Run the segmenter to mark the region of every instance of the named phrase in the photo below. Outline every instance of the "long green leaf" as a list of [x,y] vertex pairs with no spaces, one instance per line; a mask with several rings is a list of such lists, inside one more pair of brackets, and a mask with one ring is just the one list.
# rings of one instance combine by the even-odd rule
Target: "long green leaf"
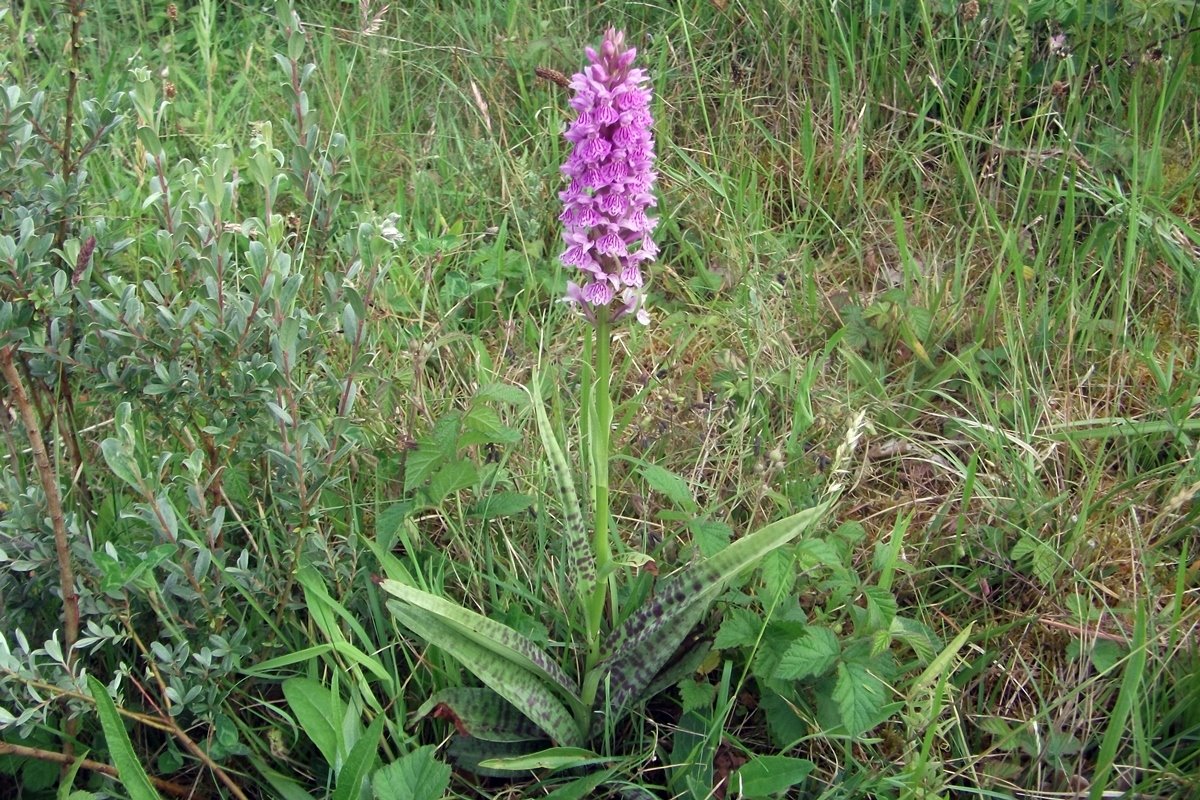
[[135,753],[132,744],[114,703],[109,696],[106,686],[93,676],[88,676],[89,689],[96,704],[105,738],[112,760],[122,783],[130,795],[131,800],[161,800]]
[[574,746],[581,743],[582,736],[571,714],[547,684],[534,672],[480,644],[460,630],[446,623],[439,617],[421,608],[389,601],[388,607],[403,625],[428,642],[445,650],[486,685],[518,709],[560,746]]
[[351,749],[337,776],[337,783],[332,800],[356,800],[360,797],[365,781],[375,766],[379,742],[385,723],[385,718],[382,714],[376,716],[367,730]]
[[566,559],[567,572],[578,598],[584,603],[591,594],[597,580],[595,558],[585,529],[581,508],[568,462],[559,444],[546,412],[540,389],[540,374],[535,373],[531,382],[534,408],[541,440],[549,460],[557,496],[562,509],[567,558]]
[[578,686],[549,655],[526,637],[510,627],[490,619],[438,596],[389,579],[380,582],[381,588],[410,605],[425,611],[493,653],[533,673],[558,690],[568,699],[578,706]]
[[573,769],[600,763],[607,763],[613,760],[601,756],[587,749],[576,747],[556,747],[529,754],[504,758],[494,758],[481,761],[481,766],[492,769],[519,772],[541,770],[560,771],[566,769]]
[[331,692],[315,680],[297,677],[285,680],[282,687],[285,698],[292,713],[301,727],[317,747],[331,767],[335,767],[337,763],[339,735],[333,722],[334,708]]

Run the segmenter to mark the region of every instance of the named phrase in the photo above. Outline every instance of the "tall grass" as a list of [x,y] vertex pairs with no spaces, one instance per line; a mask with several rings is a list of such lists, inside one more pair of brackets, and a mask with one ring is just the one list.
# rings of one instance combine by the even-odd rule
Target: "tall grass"
[[[872,797],[1193,796],[1200,788],[1200,708],[1196,640],[1200,260],[1199,15],[1184,4],[606,2],[570,10],[545,2],[307,3],[305,57],[317,65],[308,95],[322,122],[321,152],[335,130],[347,137],[346,188],[336,227],[349,230],[356,213],[394,218],[406,241],[387,263],[368,311],[369,351],[352,420],[356,450],[320,490],[311,523],[323,542],[295,529],[296,514],[247,487],[226,532],[288,576],[211,613],[269,643],[221,683],[227,697],[198,722],[192,738],[238,742],[215,756],[253,795],[275,797],[285,783],[319,798],[334,782],[278,685],[300,673],[350,697],[351,710],[387,718],[384,763],[445,736],[445,724],[407,716],[434,690],[469,682],[456,663],[401,633],[370,577],[392,568],[516,628],[547,649],[564,610],[555,514],[530,412],[498,386],[528,384],[535,366],[557,364],[556,426],[574,431],[585,327],[563,304],[557,197],[567,92],[533,73],[538,65],[571,73],[608,24],[628,30],[652,75],[657,105],[662,255],[652,278],[653,325],[618,336],[612,496],[617,551],[649,554],[661,570],[816,498],[847,423],[864,410],[873,424],[835,522],[861,525],[843,560],[865,585],[881,585],[940,648],[943,674],[920,677],[922,656],[904,649],[889,696],[901,709],[859,738],[830,729],[821,690],[776,709],[755,665],[776,657],[805,620],[850,619],[864,602],[800,559],[753,578],[723,605],[725,620],[753,611],[752,643],[720,649],[673,695],[649,705],[619,737],[627,743],[605,797],[638,783],[666,797],[738,796],[720,782],[749,757],[781,754],[812,760],[815,769],[788,797]],[[254,125],[290,113],[274,57],[274,15],[257,4],[95,4],[87,11],[84,91],[92,97],[130,88],[130,60],[149,66],[167,97],[161,133],[175,159],[201,160],[223,141],[244,149]],[[124,124],[89,165],[87,212],[135,244],[104,268],[133,282],[151,277],[151,180],[133,124]],[[452,445],[444,459],[475,464],[475,479],[425,504],[405,478],[442,419],[486,404],[514,438]],[[28,2],[0,21],[9,77],[58,96],[65,20],[52,3]],[[204,761],[145,729],[133,739],[142,762],[161,778],[207,776]],[[450,788],[458,796],[540,796],[558,783],[542,771],[506,788],[459,773]],[[6,425],[5,506],[29,504],[24,433]],[[26,537],[14,514],[0,532],[0,598],[15,604],[14,563]],[[97,447],[121,397],[92,390],[76,411]],[[92,671],[155,661],[129,639],[89,661]],[[352,267],[333,249],[311,251],[303,269],[338,277]],[[123,505],[115,501],[75,535],[104,526],[120,549]],[[534,499],[515,513],[489,517],[483,501],[502,492]],[[0,785],[36,787],[12,754],[0,755]],[[104,493],[125,491],[98,461],[88,468]],[[47,728],[21,746],[58,752],[57,732]],[[633,597],[653,591],[647,571],[621,590]],[[351,369],[350,351],[332,348],[328,370]],[[377,661],[395,694],[345,644]],[[344,735],[357,740],[365,726],[348,712]],[[304,303],[319,309],[322,285],[314,278]],[[36,635],[49,640],[56,623],[42,614]],[[147,465],[162,443],[138,440]],[[646,477],[650,461],[679,482]],[[127,689],[129,710],[155,712]]]

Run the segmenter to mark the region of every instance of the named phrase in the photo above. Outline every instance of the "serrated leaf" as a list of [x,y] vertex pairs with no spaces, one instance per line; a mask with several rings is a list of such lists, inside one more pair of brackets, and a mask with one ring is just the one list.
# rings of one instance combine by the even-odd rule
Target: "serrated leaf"
[[474,503],[468,511],[468,516],[487,519],[497,519],[515,515],[524,511],[534,504],[534,498],[523,493],[507,491],[492,493]]
[[524,407],[528,401],[528,396],[520,387],[499,383],[493,383],[480,388],[475,395],[476,399],[487,401],[502,403],[519,407]]
[[507,701],[491,689],[474,687],[450,687],[434,694],[423,703],[414,714],[414,722],[432,714],[435,718],[449,719],[459,733],[490,741],[545,741],[545,733]]
[[928,663],[934,656],[937,648],[941,646],[938,638],[928,627],[921,623],[904,617],[897,616],[892,621],[889,633],[892,638],[908,645],[918,657],[922,663]]
[[549,462],[557,496],[562,510],[566,553],[565,570],[581,604],[587,604],[597,579],[595,560],[585,528],[581,509],[570,468],[548,418],[540,392],[540,375],[535,373],[531,383],[534,410],[540,437]]
[[884,709],[887,700],[885,684],[873,674],[866,664],[856,661],[842,661],[837,668],[837,678],[833,692],[833,698],[836,703],[841,716],[843,725],[850,736],[859,736],[879,723],[879,715]]
[[750,800],[778,795],[803,782],[816,766],[813,761],[781,755],[754,756],[731,775],[728,785],[737,796]]
[[758,593],[764,606],[770,607],[780,598],[790,595],[796,580],[795,557],[793,553],[780,548],[764,557],[760,569],[762,577],[762,591]]
[[865,586],[862,590],[866,604],[867,612],[866,623],[870,631],[888,631],[896,616],[898,607],[897,602],[891,592],[876,586]]
[[548,685],[532,672],[480,645],[463,633],[422,609],[393,602],[388,607],[402,624],[427,641],[444,650],[478,678],[482,682],[514,706],[545,732],[552,741],[561,746],[574,746],[581,743],[582,736],[571,714]]
[[94,677],[89,675],[88,680],[89,690],[96,705],[105,739],[109,752],[122,784],[129,793],[131,800],[159,800],[159,796],[142,765],[138,760],[131,741],[115,705],[109,696],[107,687]]
[[404,522],[412,511],[414,506],[411,501],[392,502],[377,516],[375,525],[376,539],[381,539],[388,542],[393,542],[402,528]]
[[[508,426],[504,425],[495,409],[484,405],[475,405],[466,415],[463,420],[464,426],[466,430],[459,440],[461,445],[492,443],[503,444],[514,444],[520,442],[521,438],[520,432]],[[471,437],[471,433],[477,434]]]
[[797,545],[795,553],[798,569],[810,569],[817,566],[824,566],[833,568],[837,570],[844,568],[842,556],[836,547],[825,539],[819,538],[813,538],[801,542]]
[[733,536],[733,531],[731,527],[723,522],[712,520],[695,519],[688,522],[688,528],[692,535],[692,540],[699,549],[702,556],[711,557],[729,545]]
[[516,630],[442,598],[390,579],[379,582],[381,588],[411,606],[433,615],[439,623],[449,626],[502,659],[530,672],[559,691],[576,705],[580,703],[577,685],[548,654]]
[[430,502],[437,504],[441,502],[451,494],[474,485],[478,479],[478,468],[469,460],[461,459],[446,464],[440,468],[430,481],[428,492]]
[[449,786],[452,772],[450,766],[439,761],[435,756],[436,748],[431,745],[419,747],[379,770],[372,776],[372,789],[374,800],[442,800]]
[[419,488],[426,478],[430,476],[438,466],[445,462],[445,458],[433,448],[423,448],[408,453],[405,459],[405,492],[410,493]]
[[710,709],[716,694],[716,687],[710,683],[686,679],[679,683],[680,700],[683,713],[699,710]]
[[804,633],[791,644],[781,657],[774,677],[783,680],[800,680],[823,675],[833,667],[842,651],[833,631],[827,628],[813,626],[805,629]]
[[695,512],[697,506],[688,485],[683,478],[660,466],[650,463],[643,463],[638,466],[638,471],[652,489],[664,495],[676,505],[686,510]]
[[334,705],[330,691],[316,681],[308,678],[295,677],[284,681],[282,688],[290,710],[302,729],[318,749],[331,767],[337,764],[339,744],[339,733],[333,722]]
[[753,646],[757,643],[763,628],[763,621],[759,615],[747,609],[741,608],[733,608],[726,612],[712,646],[719,650]]

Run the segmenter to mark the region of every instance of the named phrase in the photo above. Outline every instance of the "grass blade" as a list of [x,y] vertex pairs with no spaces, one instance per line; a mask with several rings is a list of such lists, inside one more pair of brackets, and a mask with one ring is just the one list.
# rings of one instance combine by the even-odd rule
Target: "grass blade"
[[96,704],[105,738],[112,760],[122,783],[129,793],[131,800],[160,800],[160,796],[154,788],[147,774],[137,758],[130,739],[114,703],[110,697],[104,684],[92,676],[88,676],[89,689]]

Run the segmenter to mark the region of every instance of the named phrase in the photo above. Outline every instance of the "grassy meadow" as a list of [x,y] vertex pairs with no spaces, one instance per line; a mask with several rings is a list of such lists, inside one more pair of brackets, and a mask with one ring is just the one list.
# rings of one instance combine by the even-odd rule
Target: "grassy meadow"
[[[1200,10],[1183,0],[608,0],[596,3],[490,0],[113,2],[30,0],[0,4],[0,364],[4,376],[0,538],[0,796],[18,798],[374,798],[713,798],[1192,798],[1200,796],[1200,407]],[[562,85],[611,26],[625,30],[654,91],[659,256],[649,272],[650,325],[617,323],[611,349],[612,437],[605,464],[612,552],[605,625],[663,607],[677,634],[629,709],[576,707],[583,738],[557,736],[495,686],[545,654],[583,684],[600,645],[575,603],[567,484],[595,508],[592,326],[566,303],[560,198],[571,90]],[[810,520],[671,618],[671,589],[760,529],[816,507]],[[529,647],[491,647],[477,620],[397,593],[396,583],[499,622]],[[479,664],[503,656],[508,673],[481,677]]]

